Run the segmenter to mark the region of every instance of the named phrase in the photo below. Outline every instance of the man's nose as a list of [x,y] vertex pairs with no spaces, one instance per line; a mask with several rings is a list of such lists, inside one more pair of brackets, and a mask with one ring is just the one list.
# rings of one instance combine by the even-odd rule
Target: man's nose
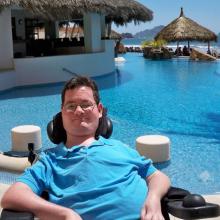
[[75,113],[84,113],[84,111],[80,105],[77,105],[75,111]]

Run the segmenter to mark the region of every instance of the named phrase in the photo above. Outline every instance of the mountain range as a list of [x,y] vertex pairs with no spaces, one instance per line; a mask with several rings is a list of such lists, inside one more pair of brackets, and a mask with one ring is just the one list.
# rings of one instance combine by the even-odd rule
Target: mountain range
[[164,26],[162,25],[158,26],[157,26],[151,29],[147,29],[143,31],[137,32],[137,33],[133,35],[130,33],[123,33],[121,34],[123,38],[134,38],[148,40],[153,40],[157,33],[161,31]]
[[134,36],[134,38],[142,39],[146,40],[150,40],[154,39],[154,37],[165,27],[162,25],[158,26],[157,26],[151,29],[147,29],[143,31],[137,32]]
[[[138,32],[137,33],[132,35],[131,33],[123,33],[121,34],[123,38],[132,38],[141,39],[149,41],[149,40],[153,40],[154,38],[165,26],[161,25],[157,26],[153,27],[155,28],[149,29],[148,29]],[[219,43],[220,41],[220,33],[217,34],[218,40]]]

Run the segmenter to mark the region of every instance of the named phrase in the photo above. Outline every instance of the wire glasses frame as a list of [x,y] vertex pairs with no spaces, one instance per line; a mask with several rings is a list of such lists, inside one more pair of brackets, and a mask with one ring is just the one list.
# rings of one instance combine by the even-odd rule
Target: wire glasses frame
[[83,103],[79,104],[73,103],[68,103],[63,106],[63,107],[66,112],[74,113],[76,110],[78,106],[85,112],[92,111],[93,111],[95,104],[96,103]]

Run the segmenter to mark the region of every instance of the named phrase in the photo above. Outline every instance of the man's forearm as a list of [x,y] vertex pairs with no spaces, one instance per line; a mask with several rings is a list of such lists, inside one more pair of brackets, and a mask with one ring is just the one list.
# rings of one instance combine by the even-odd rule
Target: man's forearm
[[160,199],[166,194],[170,187],[170,181],[168,177],[166,175],[159,171],[155,171],[157,172],[151,176],[147,178],[147,180],[149,191],[148,195],[150,195],[151,197],[152,194],[158,196]]
[[167,192],[170,187],[170,181],[168,177],[164,174],[159,171],[156,171],[155,173],[150,176],[146,179],[148,186],[148,194],[142,209],[141,214],[141,220],[154,219],[164,219],[161,211],[161,200],[162,198]]
[[[80,219],[79,216],[70,209],[54,204],[45,200],[38,196],[34,193],[32,191],[29,187],[22,183],[14,183],[16,184],[12,185],[2,198],[1,204],[3,208],[12,209],[19,211],[26,211],[34,213],[34,215],[38,217],[42,220],[47,219],[47,220],[54,219],[68,219],[67,216],[71,216],[73,217],[69,219]],[[73,218],[74,215],[76,215],[76,218]]]

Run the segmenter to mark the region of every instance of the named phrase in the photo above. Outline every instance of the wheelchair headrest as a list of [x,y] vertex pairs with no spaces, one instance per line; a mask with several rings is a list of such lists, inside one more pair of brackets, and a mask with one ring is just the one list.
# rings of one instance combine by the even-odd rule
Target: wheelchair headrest
[[[59,112],[52,118],[54,119],[50,121],[47,126],[47,133],[49,138],[54,144],[58,144],[62,142],[66,143],[66,132],[63,126],[63,124],[61,112]],[[104,107],[102,116],[99,120],[99,125],[96,131],[95,138],[98,139],[100,135],[104,137],[105,138],[109,138],[111,135],[113,130],[113,126],[112,122],[107,116],[107,111]]]

